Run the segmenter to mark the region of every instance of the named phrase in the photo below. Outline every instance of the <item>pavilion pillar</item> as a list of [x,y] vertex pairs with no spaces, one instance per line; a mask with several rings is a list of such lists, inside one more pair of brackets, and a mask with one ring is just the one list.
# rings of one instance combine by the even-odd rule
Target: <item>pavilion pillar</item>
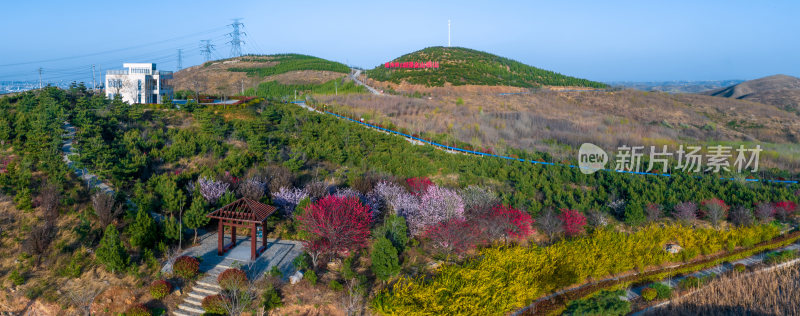
[[261,226],[262,228],[262,246],[264,247],[264,251],[266,251],[267,245],[267,240],[265,226],[266,226],[264,222],[263,221]]
[[236,226],[231,226],[231,238],[232,242],[231,243],[231,247],[236,246],[237,241],[236,238]]
[[256,258],[257,238],[256,223],[252,223],[251,226],[251,260],[255,260]]
[[222,255],[224,251],[224,231],[223,220],[219,218],[218,223],[218,255]]

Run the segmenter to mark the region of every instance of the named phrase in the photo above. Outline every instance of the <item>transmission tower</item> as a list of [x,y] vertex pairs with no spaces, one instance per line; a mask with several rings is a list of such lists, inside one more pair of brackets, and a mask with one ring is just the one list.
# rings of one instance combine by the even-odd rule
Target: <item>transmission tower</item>
[[179,72],[182,68],[182,49],[178,49],[177,62],[177,69]]
[[201,40],[201,52],[205,57],[206,62],[211,60],[212,49],[213,50],[214,49],[214,45],[210,43],[210,40]]
[[247,33],[240,31],[240,27],[242,27],[245,25],[243,23],[239,22],[240,18],[236,18],[238,19],[233,19],[234,22],[230,25],[233,29],[231,33],[227,34],[232,38],[229,42],[231,45],[231,57],[238,57],[242,55],[241,44],[246,43],[240,38]]
[[43,88],[42,77],[42,73],[43,69],[41,67],[38,69],[39,77],[39,89],[42,89]]

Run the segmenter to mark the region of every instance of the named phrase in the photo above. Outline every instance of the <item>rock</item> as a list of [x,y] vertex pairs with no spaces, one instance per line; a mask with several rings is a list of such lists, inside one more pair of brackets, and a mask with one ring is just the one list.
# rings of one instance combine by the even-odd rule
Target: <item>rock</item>
[[667,244],[666,244],[664,248],[666,252],[673,254],[675,254],[679,253],[682,249],[682,247],[677,244],[671,243]]
[[294,275],[290,276],[289,281],[290,279],[290,284],[294,285],[295,284],[299,282],[303,279],[303,274],[302,272],[298,270]]
[[179,296],[183,295],[182,289],[180,287],[176,286],[175,287],[172,293],[173,294],[177,294],[175,295]]

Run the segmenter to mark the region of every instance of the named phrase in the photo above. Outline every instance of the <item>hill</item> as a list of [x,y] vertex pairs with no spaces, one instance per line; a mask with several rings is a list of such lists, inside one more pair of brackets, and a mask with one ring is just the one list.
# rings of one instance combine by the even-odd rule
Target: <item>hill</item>
[[541,86],[572,86],[602,88],[607,87],[603,83],[572,77],[526,65],[517,61],[480,51],[461,47],[430,47],[398,57],[393,62],[419,62],[436,61],[441,66],[437,69],[387,69],[382,65],[367,71],[367,75],[373,80],[391,82],[398,84],[403,82],[431,87],[441,87],[449,84],[454,86],[469,85],[506,86],[529,88]]
[[275,55],[251,55],[208,62],[176,72],[173,81],[175,91],[188,90],[202,93],[227,95],[240,94],[245,90],[251,88],[258,89],[259,85],[267,83],[271,86],[282,85],[306,87],[328,83],[332,86],[332,80],[341,78],[350,72],[350,68],[344,64],[312,56],[297,54],[277,54]]
[[716,81],[661,81],[639,82],[625,81],[609,82],[607,83],[613,86],[621,86],[626,88],[630,88],[643,91],[658,91],[672,93],[701,93],[711,90],[715,90],[738,84],[743,82],[743,80],[718,80]]
[[703,93],[707,95],[747,100],[777,106],[787,110],[796,111],[800,110],[800,78],[786,75],[774,75],[758,79],[747,81],[724,88],[710,91]]

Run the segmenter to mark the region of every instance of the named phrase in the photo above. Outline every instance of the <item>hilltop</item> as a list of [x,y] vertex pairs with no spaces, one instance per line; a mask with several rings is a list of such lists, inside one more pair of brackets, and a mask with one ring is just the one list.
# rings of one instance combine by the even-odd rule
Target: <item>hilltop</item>
[[506,86],[525,88],[530,88],[542,86],[568,86],[602,88],[607,86],[602,83],[568,76],[527,65],[517,61],[485,52],[461,47],[430,47],[398,57],[392,62],[421,62],[434,61],[439,63],[440,69],[387,69],[382,65],[367,71],[367,75],[372,79],[377,81],[390,82],[397,84],[404,83],[423,85],[427,87],[441,87],[446,85],[461,86],[465,85]]
[[800,78],[780,74],[747,81],[724,88],[710,91],[703,93],[707,95],[747,100],[777,106],[788,110],[797,111],[800,106]]
[[251,55],[221,60],[212,61],[182,70],[175,73],[173,83],[176,91],[186,90],[191,91],[197,91],[201,93],[230,95],[239,94],[250,88],[256,88],[260,85],[267,83],[272,86],[278,85],[301,86],[321,85],[343,77],[350,72],[350,68],[344,64],[312,56],[297,54],[277,54],[273,55]]

